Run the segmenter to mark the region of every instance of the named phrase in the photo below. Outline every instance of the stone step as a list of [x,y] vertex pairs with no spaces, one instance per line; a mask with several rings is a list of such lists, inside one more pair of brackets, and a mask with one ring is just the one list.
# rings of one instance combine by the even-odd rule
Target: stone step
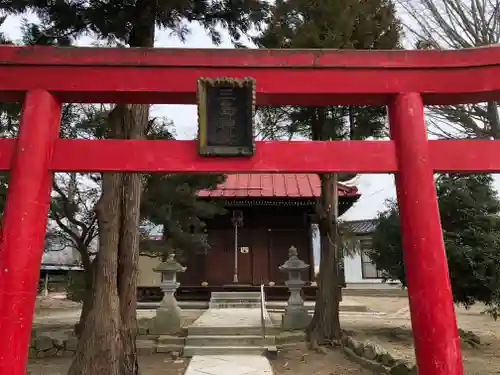
[[211,300],[259,300],[260,302],[260,292],[212,292],[211,295]]
[[260,301],[255,302],[253,301],[223,301],[217,300],[219,301],[211,301],[209,304],[209,308],[213,309],[218,308],[260,308],[261,306]]
[[156,344],[154,340],[136,340],[136,349],[138,354],[141,355],[151,355],[155,353],[156,351]]
[[276,347],[249,346],[240,346],[236,347],[230,346],[185,346],[183,352],[183,356],[188,357],[192,357],[196,355],[261,355],[270,350],[276,350]]
[[261,299],[260,292],[212,292],[209,307],[210,308],[261,308]]
[[162,335],[157,337],[157,343],[159,344],[170,345],[174,345],[183,346],[185,343],[185,337],[178,336]]
[[237,347],[242,346],[246,347],[261,346],[269,346],[275,345],[275,336],[268,336],[264,337],[255,335],[233,335],[223,336],[217,335],[215,336],[188,336],[186,340],[186,346],[191,346],[195,347],[200,346],[208,346],[217,347],[221,346],[228,347]]
[[183,350],[184,346],[182,345],[177,345],[161,344],[157,344],[156,347],[156,352],[159,353],[169,353],[176,352],[181,353]]
[[[221,327],[193,326],[189,326],[187,330],[188,332],[188,337],[191,336],[262,336],[262,329],[260,326],[242,327]],[[273,335],[277,334],[281,330],[277,327],[271,326],[267,326],[265,330],[266,335]]]

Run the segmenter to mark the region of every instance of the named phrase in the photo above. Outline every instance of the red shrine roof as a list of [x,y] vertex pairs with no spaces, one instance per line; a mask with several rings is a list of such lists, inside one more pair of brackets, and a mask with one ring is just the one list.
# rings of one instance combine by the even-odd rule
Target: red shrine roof
[[[198,197],[225,198],[239,197],[248,198],[312,198],[319,197],[321,193],[320,184],[320,180],[317,174],[228,174],[225,182],[219,185],[214,190],[203,190],[198,193]],[[339,196],[360,196],[356,187],[350,187],[343,184],[339,183],[338,188]]]

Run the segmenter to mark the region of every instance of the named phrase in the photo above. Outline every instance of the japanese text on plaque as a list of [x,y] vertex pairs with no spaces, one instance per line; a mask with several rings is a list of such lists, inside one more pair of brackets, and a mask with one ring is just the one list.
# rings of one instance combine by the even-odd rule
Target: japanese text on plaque
[[219,100],[219,122],[217,130],[218,139],[220,143],[231,144],[235,142],[237,137],[236,130],[236,117],[237,109],[235,103],[236,99],[233,94],[233,88],[220,88],[218,100]]

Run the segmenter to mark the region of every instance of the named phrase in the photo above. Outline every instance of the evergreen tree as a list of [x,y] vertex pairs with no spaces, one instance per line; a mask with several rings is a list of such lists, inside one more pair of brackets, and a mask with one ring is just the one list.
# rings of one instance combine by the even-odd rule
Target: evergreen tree
[[142,201],[142,215],[149,222],[163,227],[163,241],[142,241],[141,246],[141,253],[151,256],[159,256],[164,257],[174,251],[184,262],[191,254],[208,251],[210,247],[207,241],[207,235],[205,231],[205,220],[212,218],[216,215],[225,213],[224,207],[216,202],[197,199],[197,193],[201,190],[214,188],[225,180],[225,176],[217,174],[213,175],[183,174],[161,175],[153,174],[148,177]]
[[[15,138],[18,134],[21,109],[21,103],[11,102],[0,103],[0,136],[3,138]],[[22,44],[25,45],[66,45],[70,42],[65,38],[56,38],[43,35],[40,29],[37,25],[33,24],[24,23],[21,28],[22,34]],[[3,213],[7,193],[8,179],[8,172],[2,172],[0,175],[0,217]],[[72,105],[65,105],[62,110],[61,125],[63,129],[68,124],[73,121],[75,115],[74,111],[76,107]],[[0,33],[0,44],[14,44],[4,33]],[[0,18],[0,26],[5,22],[6,16]]]
[[[454,301],[467,307],[478,301],[486,304],[490,313],[497,318],[500,305],[500,202],[492,184],[493,180],[490,175],[474,175],[444,174],[436,180],[438,201],[447,256]],[[396,203],[391,202],[387,210],[379,214],[377,227],[372,238],[372,249],[369,253],[370,257],[382,271],[385,279],[399,280],[406,287],[406,281],[403,262],[399,215]]]
[[[53,196],[49,213],[49,220],[53,225],[49,225],[46,235],[46,251],[55,251],[70,248],[78,251],[85,272],[74,277],[69,295],[84,303],[79,321],[76,327],[76,332],[79,336],[92,305],[93,295],[93,271],[96,264],[93,260],[97,253],[91,246],[93,241],[98,235],[95,207],[101,193],[101,175],[97,173],[92,174],[58,173],[53,183]],[[206,235],[203,231],[203,218],[209,218],[221,211],[218,205],[207,202],[198,202],[196,195],[200,189],[212,188],[224,180],[224,175],[146,175],[145,196],[143,218],[157,223],[159,219],[166,228],[173,228],[168,234],[167,249],[174,245],[177,251],[184,250],[184,256],[188,256],[191,249],[207,248]],[[62,107],[61,130],[61,138],[74,138],[103,139],[110,136],[110,129],[105,125],[112,107],[104,105],[84,105],[66,104]],[[18,131],[21,107],[20,103],[1,103],[0,108],[1,132],[4,137],[15,137]],[[67,45],[70,41],[66,38],[59,38],[48,36],[35,24],[24,24],[22,41],[24,45]],[[147,135],[148,139],[174,139],[169,130],[174,125],[170,122],[156,119],[148,122]],[[7,173],[1,175],[0,192],[0,212],[3,212],[7,189]],[[161,209],[165,210],[169,206],[170,217],[160,219]],[[11,44],[4,36],[0,34],[1,41]],[[166,250],[164,245],[158,250],[162,252]],[[187,226],[188,218],[193,225]],[[73,176],[75,183],[70,187]]]
[[[100,234],[98,262],[94,274],[95,292],[93,298],[93,305],[81,336],[76,356],[69,371],[69,375],[99,375],[105,373],[111,375],[137,375],[139,371],[135,341],[137,328],[136,309],[137,265],[139,254],[139,244],[140,200],[143,187],[143,177],[139,174],[105,173],[102,180],[102,195],[96,207]],[[224,0],[170,1],[137,0],[133,1],[84,2],[71,0],[62,2],[42,2],[35,0],[13,0],[1,2],[0,9],[9,14],[19,14],[29,11],[33,12],[41,19],[43,35],[60,38],[75,38],[84,34],[91,34],[97,38],[132,47],[154,47],[156,26],[174,31],[182,39],[188,31],[187,23],[194,22],[202,25],[215,42],[220,42],[219,26],[227,29],[233,41],[238,44],[240,37],[265,18],[268,3],[258,0],[238,0],[229,2]],[[132,105],[118,104],[106,119],[109,137],[123,139],[145,139],[149,121],[149,105]]]
[[[312,2],[307,0],[281,0],[276,2],[270,26],[255,41],[258,46],[266,48],[323,48],[346,49],[391,49],[399,47],[400,25],[396,18],[394,4],[389,0],[360,1],[356,0],[320,0]],[[378,136],[384,133],[385,117],[385,107],[309,107],[266,109],[260,112],[260,118],[264,120],[262,132],[271,138],[273,133],[287,133],[289,137],[297,134],[315,140],[363,139],[370,136]],[[317,206],[317,210],[321,240],[321,254],[320,273],[314,317],[308,329],[308,337],[311,347],[340,339],[339,303],[340,299],[339,288],[341,281],[338,274],[341,256],[341,245],[338,233],[337,219],[338,215],[337,184],[339,176],[335,174],[320,174],[322,196]],[[277,118],[279,124],[273,123]],[[283,124],[287,130],[282,130]]]
[[[164,242],[144,240],[141,243],[141,254],[152,256],[164,255],[173,249],[187,257],[191,252],[208,249],[206,234],[203,230],[204,224],[203,220],[220,213],[222,209],[214,202],[201,202],[196,199],[199,190],[213,188],[225,179],[224,175],[178,174],[146,174],[144,178],[144,191],[141,208],[141,219],[146,222],[164,226]],[[101,194],[102,175],[97,173],[78,176],[78,181],[87,178],[88,183],[77,183],[72,194],[75,199],[70,199],[68,182],[70,178],[56,179],[54,186],[55,195],[51,207],[50,216],[59,225],[48,232],[49,239],[65,243],[67,247],[75,248],[79,253],[85,271],[83,275],[84,280],[74,280],[74,285],[77,290],[73,290],[72,295],[84,302],[79,323],[76,327],[76,332],[79,336],[93,304],[94,280],[93,275],[97,262],[91,260],[97,253],[91,247],[92,240],[99,235],[96,220],[95,206]],[[65,120],[62,124],[62,136],[72,137],[76,135],[89,139],[104,139],[109,136],[110,129],[106,125],[106,120],[113,107],[89,105],[81,112],[79,117],[73,115],[70,125]],[[147,140],[174,139],[171,130],[174,124],[166,119],[157,118],[148,122]]]
[[[16,103],[0,103],[0,137],[5,138],[10,138],[16,135],[17,133],[18,122],[20,110],[20,105]],[[0,218],[3,214],[8,184],[8,172],[1,171],[0,174]],[[13,44],[4,33],[0,33],[0,44]],[[0,18],[0,27],[5,22],[6,18],[5,16]]]

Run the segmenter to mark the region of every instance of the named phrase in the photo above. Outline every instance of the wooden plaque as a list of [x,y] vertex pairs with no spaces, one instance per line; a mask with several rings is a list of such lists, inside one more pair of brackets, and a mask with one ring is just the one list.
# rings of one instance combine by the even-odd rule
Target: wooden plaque
[[219,78],[199,78],[197,83],[198,105],[198,128],[199,154],[205,156],[252,156],[255,150],[254,133],[255,99],[255,80],[251,78],[238,78],[223,77]]

